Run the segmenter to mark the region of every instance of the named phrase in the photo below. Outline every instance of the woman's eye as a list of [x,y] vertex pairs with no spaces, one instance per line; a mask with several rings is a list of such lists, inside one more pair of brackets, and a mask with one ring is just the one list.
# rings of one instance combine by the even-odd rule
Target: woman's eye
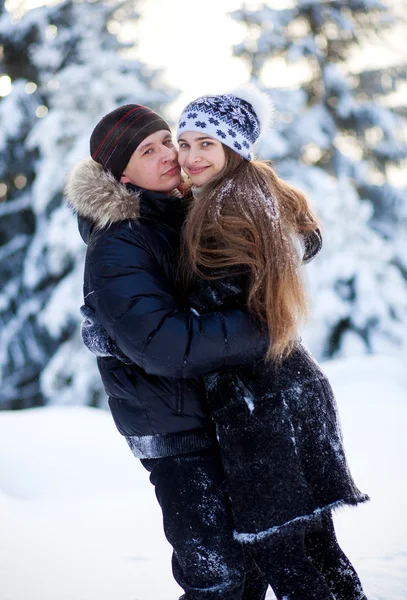
[[205,148],[212,145],[212,143],[208,141],[204,141],[203,143],[202,141],[202,146]]

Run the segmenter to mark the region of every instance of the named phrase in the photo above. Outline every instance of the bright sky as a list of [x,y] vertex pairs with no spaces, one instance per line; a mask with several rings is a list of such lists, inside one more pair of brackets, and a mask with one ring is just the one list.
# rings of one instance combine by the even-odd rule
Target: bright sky
[[248,70],[241,60],[232,57],[232,46],[241,40],[246,29],[226,14],[242,6],[242,0],[207,0],[203,3],[192,0],[177,0],[173,3],[166,0],[141,0],[139,10],[142,17],[138,25],[138,45],[136,56],[151,66],[164,68],[164,81],[182,92],[172,108],[170,117],[177,118],[181,109],[191,100],[201,95],[221,91],[234,87],[248,79]]

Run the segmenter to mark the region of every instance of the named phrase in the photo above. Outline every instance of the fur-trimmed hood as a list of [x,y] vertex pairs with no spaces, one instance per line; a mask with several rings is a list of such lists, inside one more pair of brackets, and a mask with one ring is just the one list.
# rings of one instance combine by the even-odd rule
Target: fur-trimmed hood
[[134,189],[130,189],[117,181],[111,173],[104,171],[101,165],[90,158],[81,161],[70,171],[65,189],[65,195],[70,206],[79,216],[90,220],[96,229],[103,229],[115,223],[130,220],[137,220],[140,216],[140,193]]

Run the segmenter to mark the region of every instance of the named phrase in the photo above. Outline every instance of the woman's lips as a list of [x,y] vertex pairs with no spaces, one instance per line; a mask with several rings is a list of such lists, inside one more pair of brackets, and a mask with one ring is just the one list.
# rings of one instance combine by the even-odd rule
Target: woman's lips
[[202,172],[208,168],[208,166],[203,166],[205,167],[193,168],[188,168],[189,173],[192,174],[198,174]]

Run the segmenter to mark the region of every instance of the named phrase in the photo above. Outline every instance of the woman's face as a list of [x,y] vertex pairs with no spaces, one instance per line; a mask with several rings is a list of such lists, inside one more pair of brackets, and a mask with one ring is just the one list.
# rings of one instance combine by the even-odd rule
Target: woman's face
[[207,183],[224,168],[226,161],[226,156],[221,142],[201,132],[183,132],[178,141],[179,146],[178,157],[179,164],[195,185],[200,187]]

